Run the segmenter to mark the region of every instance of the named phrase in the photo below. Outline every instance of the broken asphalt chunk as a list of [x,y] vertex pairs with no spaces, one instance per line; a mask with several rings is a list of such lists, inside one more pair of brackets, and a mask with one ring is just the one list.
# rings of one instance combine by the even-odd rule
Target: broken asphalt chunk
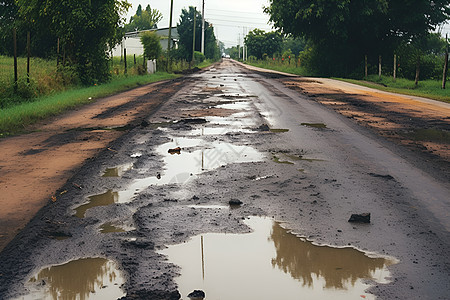
[[348,222],[361,223],[370,223],[370,213],[365,213],[361,214],[352,214]]
[[169,148],[168,153],[173,155],[174,154],[181,154],[181,148],[179,147],[175,147],[177,148],[170,149]]
[[200,300],[205,298],[205,293],[201,290],[195,290],[189,294],[188,295],[187,297],[191,299],[192,300],[198,300],[196,299]]
[[232,206],[238,206],[243,204],[243,202],[237,199],[232,199],[229,201],[229,205]]

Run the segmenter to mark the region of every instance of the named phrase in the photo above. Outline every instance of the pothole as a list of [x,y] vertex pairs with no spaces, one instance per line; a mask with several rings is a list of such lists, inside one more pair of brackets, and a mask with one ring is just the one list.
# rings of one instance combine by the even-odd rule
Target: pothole
[[224,234],[210,233],[192,238],[189,242],[171,246],[158,252],[168,256],[170,262],[181,267],[181,277],[174,278],[183,297],[195,290],[203,290],[206,295],[205,299],[301,299],[372,299],[376,297],[365,292],[371,286],[368,282],[385,283],[390,275],[387,267],[398,262],[394,258],[373,256],[352,248],[335,248],[327,246],[318,246],[293,234],[269,218],[251,217],[244,222],[254,231],[248,234]]
[[[126,203],[132,200],[136,194],[152,185],[178,184],[182,184],[193,178],[197,175],[203,172],[208,171],[233,163],[242,163],[259,161],[263,161],[264,155],[252,147],[246,146],[240,146],[222,142],[215,142],[203,145],[204,141],[200,139],[178,138],[174,138],[172,142],[163,144],[156,149],[156,152],[163,157],[165,167],[162,172],[155,172],[155,175],[147,178],[136,179],[126,190],[120,191],[115,191],[109,190],[102,194],[90,196],[87,202],[75,208],[75,217],[84,218],[87,210],[94,207],[107,206],[116,203]],[[171,149],[176,149],[179,148],[179,151],[169,153]]]
[[75,208],[76,213],[74,214],[79,218],[84,218],[87,210],[94,207],[105,206],[106,206],[119,202],[119,193],[117,192],[113,192],[112,190],[108,190],[108,191],[102,194],[95,195],[88,197],[88,202],[82,205]]
[[102,224],[99,229],[100,233],[117,233],[130,231],[135,229],[135,228],[118,223],[111,222],[107,222],[107,223]]
[[43,269],[36,275],[31,278],[28,285],[30,292],[29,294],[20,298],[21,299],[117,299],[126,295],[121,288],[125,281],[120,272],[116,267],[115,263],[109,260],[102,258],[83,258],[60,265],[51,266]]
[[126,172],[132,169],[133,165],[133,163],[130,163],[122,165],[112,168],[107,168],[104,172],[102,176],[103,177],[120,177]]
[[311,127],[321,129],[327,128],[327,125],[322,123],[301,123],[302,127],[303,126]]

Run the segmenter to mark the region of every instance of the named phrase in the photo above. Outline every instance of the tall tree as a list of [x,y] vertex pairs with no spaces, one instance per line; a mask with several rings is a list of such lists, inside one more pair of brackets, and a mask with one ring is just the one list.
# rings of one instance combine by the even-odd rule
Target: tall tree
[[107,81],[110,76],[108,62],[107,51],[121,39],[119,28],[122,21],[121,15],[131,6],[124,0],[50,0],[42,1],[16,0],[21,18],[27,22],[41,28],[45,26],[47,31],[60,38],[68,63],[73,65],[81,81],[86,84]]
[[259,59],[262,59],[264,55],[271,57],[276,53],[279,53],[281,50],[283,40],[281,35],[276,32],[265,32],[259,29],[254,29],[248,33],[248,34],[245,38],[245,44],[247,45],[248,53],[249,55],[254,56]]
[[[194,27],[194,14],[195,12],[197,21],[195,30],[196,34],[195,48],[198,52],[201,48],[201,21],[202,17],[201,13],[191,6],[188,10],[183,8],[177,28],[179,36],[179,51],[181,55],[184,59],[189,60],[192,58],[192,47]],[[220,52],[218,47],[216,38],[214,34],[214,30],[213,26],[209,22],[205,21],[205,57],[209,59],[218,59],[220,56]]]
[[147,5],[146,9],[142,11],[142,7],[139,5],[138,9],[135,15],[130,18],[130,23],[125,25],[125,31],[128,32],[136,31],[153,29],[157,28],[157,23],[162,20],[162,15],[160,11],[156,9],[151,9],[150,5]]
[[299,37],[306,37],[312,50],[312,62],[315,68],[320,69],[321,73],[339,75],[351,72],[360,64],[365,54],[376,57],[384,52],[390,53],[402,41],[410,41],[418,38],[448,18],[450,13],[449,0],[347,0],[343,1],[339,0],[318,1],[312,0],[293,0],[288,2],[281,0],[270,0],[270,4],[265,9],[274,25],[284,33]]

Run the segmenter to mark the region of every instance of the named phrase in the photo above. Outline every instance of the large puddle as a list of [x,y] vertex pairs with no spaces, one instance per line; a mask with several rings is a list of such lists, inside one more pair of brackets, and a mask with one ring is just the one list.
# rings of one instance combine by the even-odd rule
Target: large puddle
[[[115,191],[109,190],[101,194],[90,196],[87,202],[75,208],[75,215],[80,218],[84,218],[87,210],[94,207],[105,206],[116,203],[128,203],[136,194],[152,185],[178,184],[182,184],[192,179],[197,175],[203,172],[212,170],[231,163],[241,163],[258,161],[262,161],[264,156],[262,153],[251,147],[234,145],[229,143],[219,142],[205,143],[203,139],[185,138],[174,138],[172,142],[163,144],[156,149],[156,152],[163,157],[164,163],[164,170],[155,170],[154,176],[137,179],[125,190],[121,191]],[[181,147],[180,151],[169,153],[169,149],[175,149]]]
[[240,235],[224,234],[207,234],[192,238],[189,242],[172,246],[159,252],[168,256],[169,261],[182,267],[181,276],[175,279],[184,300],[189,293],[195,290],[204,290],[207,299],[256,299],[261,300],[286,299],[374,299],[374,296],[364,291],[371,286],[366,281],[371,280],[380,283],[387,283],[386,278],[390,276],[387,266],[395,264],[396,259],[381,257],[370,257],[366,254],[352,248],[334,248],[326,246],[318,246],[289,232],[278,223],[268,218],[252,217],[244,222],[253,229],[253,233]]
[[113,262],[103,258],[86,258],[69,262],[65,264],[53,266],[43,269],[28,282],[31,293],[21,298],[25,300],[32,299],[63,299],[67,300],[102,299],[117,299],[126,295],[121,288],[124,282],[124,280]]

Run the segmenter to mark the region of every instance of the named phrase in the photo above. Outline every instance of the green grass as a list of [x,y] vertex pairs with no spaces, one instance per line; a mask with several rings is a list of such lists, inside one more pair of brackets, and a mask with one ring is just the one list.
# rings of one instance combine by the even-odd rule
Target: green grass
[[394,82],[392,77],[382,76],[381,81],[377,75],[370,75],[367,81],[341,78],[335,78],[335,79],[360,85],[384,91],[409,95],[428,98],[445,102],[450,103],[450,82],[447,82],[446,89],[442,89],[442,81],[430,80],[419,81],[417,87],[415,87],[414,81],[402,78],[397,78],[395,82]]
[[83,88],[77,88],[57,93],[47,96],[41,97],[32,102],[24,103],[8,108],[0,110],[0,137],[22,132],[27,126],[45,118],[58,114],[67,110],[90,102],[97,98],[100,98],[149,83],[169,79],[176,78],[177,75],[160,72],[150,75],[139,76],[137,75],[131,76],[117,76],[109,83]]
[[[387,76],[383,76],[379,79],[378,75],[370,75],[367,80],[358,80],[342,78],[333,78],[335,79],[368,87],[389,92],[421,97],[437,100],[444,102],[450,103],[450,82],[447,82],[447,89],[441,89],[442,81],[438,80],[427,80],[419,81],[418,85],[416,88],[414,82],[415,81],[402,78],[397,78],[395,82],[394,82],[392,77]],[[295,64],[288,65],[288,63],[282,63],[278,61],[248,61],[244,63],[254,66],[302,76],[315,76],[307,72],[305,68],[300,67],[296,69]]]
[[290,65],[287,61],[283,63],[276,61],[246,61],[245,63],[253,66],[268,69],[297,75],[302,76],[308,76],[312,75],[308,73],[305,68],[301,67],[296,67],[295,61],[292,60]]

